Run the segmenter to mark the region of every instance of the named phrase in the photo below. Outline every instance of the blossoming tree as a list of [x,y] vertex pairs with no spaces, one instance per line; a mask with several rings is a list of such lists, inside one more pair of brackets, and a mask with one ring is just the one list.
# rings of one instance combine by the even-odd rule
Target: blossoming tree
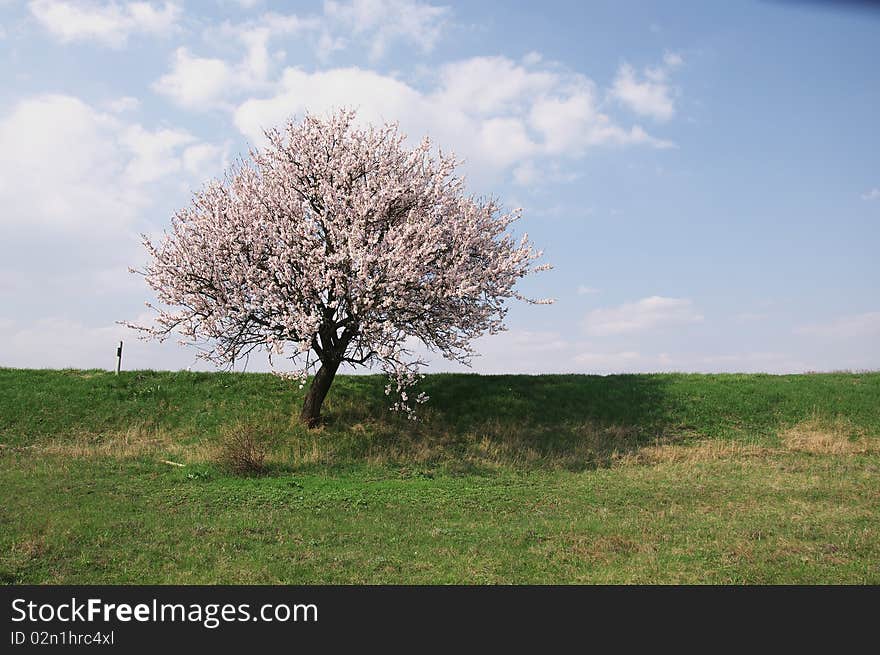
[[176,332],[184,337],[182,343],[205,344],[198,356],[228,366],[258,348],[293,360],[302,387],[311,371],[315,373],[302,407],[301,419],[311,427],[319,422],[321,407],[340,365],[381,366],[391,377],[385,393],[397,393],[393,408],[413,413],[413,404],[426,401],[424,393],[412,398],[406,394],[424,363],[415,356],[413,345],[420,343],[447,358],[468,363],[474,352],[469,343],[480,335],[504,330],[505,301],[511,298],[546,304],[549,300],[528,300],[513,289],[516,281],[532,271],[550,267],[532,264],[540,255],[524,237],[517,241],[506,231],[519,212],[503,212],[497,203],[466,196],[452,156],[433,155],[427,138],[410,150],[395,124],[358,129],[351,111],[340,111],[325,119],[311,115],[266,133],[267,145],[195,194],[190,205],[173,216],[170,232],[156,245],[143,236],[151,260],[142,273],[162,304],[152,326],[129,325],[160,341]]

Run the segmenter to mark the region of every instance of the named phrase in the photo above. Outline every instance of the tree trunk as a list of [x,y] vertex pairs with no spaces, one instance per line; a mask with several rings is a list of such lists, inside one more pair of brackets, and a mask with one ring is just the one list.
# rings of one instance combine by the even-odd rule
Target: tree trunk
[[301,421],[311,428],[315,427],[319,424],[321,407],[332,383],[340,363],[324,361],[314,378],[305,397],[300,417]]

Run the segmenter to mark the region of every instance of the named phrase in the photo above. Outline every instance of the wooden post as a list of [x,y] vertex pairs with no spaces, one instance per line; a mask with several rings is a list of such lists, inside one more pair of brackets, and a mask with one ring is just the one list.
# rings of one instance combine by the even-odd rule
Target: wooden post
[[123,341],[120,340],[119,345],[117,349],[117,361],[116,372],[117,376],[120,373],[122,357]]

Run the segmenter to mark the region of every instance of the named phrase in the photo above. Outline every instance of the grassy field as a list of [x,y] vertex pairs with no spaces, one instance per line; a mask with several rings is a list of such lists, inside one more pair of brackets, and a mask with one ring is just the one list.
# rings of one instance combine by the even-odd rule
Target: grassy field
[[[432,398],[417,424],[387,412],[381,377],[338,377],[325,406],[326,425],[310,432],[295,423],[302,392],[271,375],[150,372],[0,370],[0,582],[23,583],[880,583],[880,374],[543,376],[432,375],[422,385]],[[256,434],[267,450],[264,472],[251,475],[233,474],[223,457],[232,434]]]

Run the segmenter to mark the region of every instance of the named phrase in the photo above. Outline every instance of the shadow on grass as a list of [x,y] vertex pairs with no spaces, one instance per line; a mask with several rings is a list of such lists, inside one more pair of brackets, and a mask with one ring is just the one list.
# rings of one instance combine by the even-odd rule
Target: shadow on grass
[[[494,376],[438,374],[428,377],[420,387],[430,395],[430,403],[419,408],[421,420],[413,422],[388,411],[382,376],[340,378],[327,401],[325,426],[314,435],[312,451],[317,458],[334,450],[334,459],[421,465],[441,464],[449,471],[474,472],[499,466],[546,467],[580,470],[609,465],[615,458],[634,451],[645,444],[669,441],[675,413],[674,400],[665,390],[669,379],[661,375],[580,376]],[[298,458],[304,464],[309,458]]]

